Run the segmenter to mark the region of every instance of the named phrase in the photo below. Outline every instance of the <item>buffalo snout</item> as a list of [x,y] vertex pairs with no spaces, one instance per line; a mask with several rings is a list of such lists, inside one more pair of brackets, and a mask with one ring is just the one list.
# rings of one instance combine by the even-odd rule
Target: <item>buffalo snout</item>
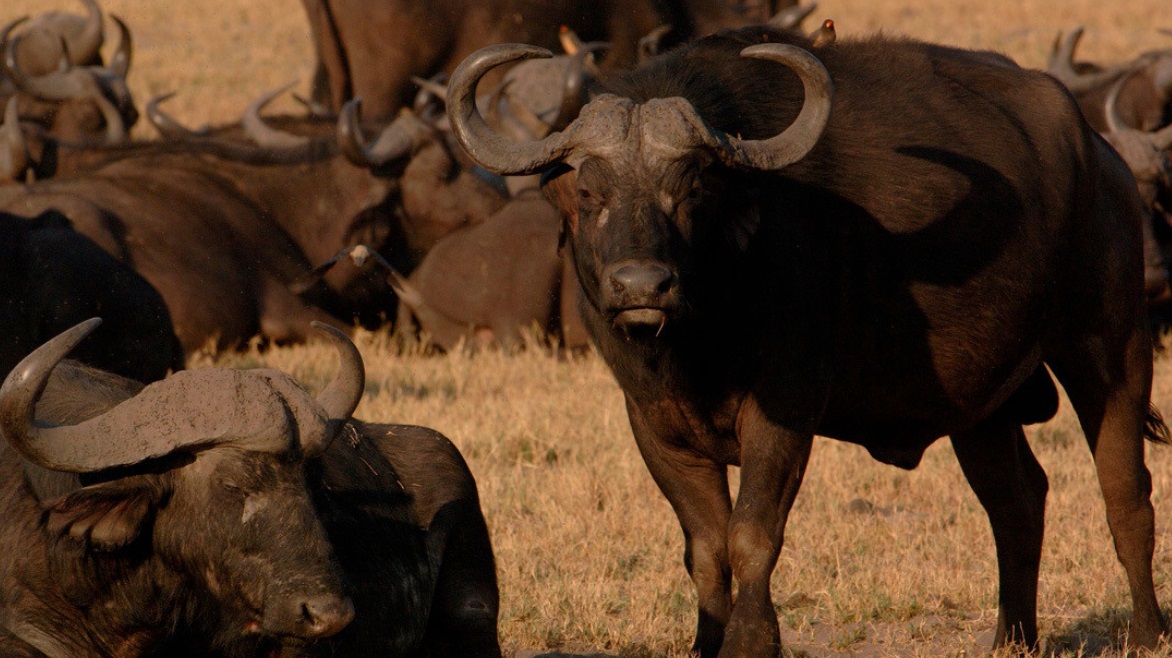
[[613,315],[616,324],[628,330],[646,327],[661,328],[678,303],[678,277],[674,269],[658,261],[628,260],[610,265],[604,272],[603,302],[607,310]]
[[330,637],[342,631],[353,619],[355,613],[352,601],[348,596],[325,592],[309,595],[288,597],[284,602],[266,604],[266,618],[264,626],[268,631],[281,635],[295,637],[306,640],[315,640]]

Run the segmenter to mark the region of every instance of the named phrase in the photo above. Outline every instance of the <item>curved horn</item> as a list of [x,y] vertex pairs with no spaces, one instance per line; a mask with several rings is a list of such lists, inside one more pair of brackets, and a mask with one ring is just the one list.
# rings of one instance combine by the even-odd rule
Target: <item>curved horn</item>
[[553,134],[540,141],[516,143],[494,132],[486,123],[475,104],[476,88],[481,78],[495,67],[513,61],[552,57],[552,53],[546,49],[520,44],[499,44],[483,48],[469,56],[456,68],[448,89],[447,106],[448,116],[456,138],[469,155],[487,169],[496,173],[508,175],[536,173],[547,164],[564,154],[570,146],[571,132]]
[[[279,453],[290,449],[292,436],[328,437],[331,425],[325,411],[289,376],[278,371],[240,371],[223,367],[183,371],[143,389],[140,393],[100,415],[71,426],[42,425],[34,419],[34,409],[54,368],[80,341],[101,323],[96,317],[78,325],[42,345],[18,365],[0,387],[0,429],[13,448],[34,463],[50,470],[81,473],[134,464],[182,450],[193,451],[225,443],[251,450]],[[341,394],[330,394],[341,403]]]
[[22,180],[29,164],[27,148],[24,140],[24,136],[19,124],[17,98],[13,96],[8,99],[5,111],[3,122],[0,126],[0,179],[15,180]]
[[32,461],[47,468],[61,471],[61,459],[56,458],[56,453],[69,451],[70,446],[39,441],[42,430],[35,423],[34,410],[37,402],[42,394],[54,367],[82,340],[101,324],[101,318],[92,318],[69,329],[38,348],[20,362],[8,375],[0,388],[0,430],[13,448]]
[[712,145],[726,164],[743,168],[762,170],[778,170],[803,158],[818,142],[829,120],[833,97],[833,85],[828,72],[819,60],[806,50],[791,45],[770,43],[748,47],[741,51],[741,56],[772,61],[786,65],[798,75],[803,84],[805,100],[798,116],[792,124],[776,136],[763,140],[744,140],[722,133],[710,135],[716,140]]
[[360,126],[359,116],[361,99],[355,98],[345,104],[340,113],[337,127],[339,144],[343,153],[353,164],[363,167],[380,167],[408,156],[415,152],[423,143],[432,138],[433,130],[406,108],[400,110],[399,116],[383,130],[372,144],[367,145]]
[[103,43],[103,17],[101,9],[96,0],[82,0],[86,7],[87,15],[84,27],[72,44],[71,61],[76,64],[86,64],[95,60]]
[[336,328],[314,320],[310,325],[335,345],[339,359],[339,370],[334,379],[316,398],[318,404],[322,407],[328,420],[325,435],[319,438],[302,435],[302,449],[306,457],[313,458],[324,452],[350,419],[363,396],[365,384],[365,370],[363,360],[357,348],[346,334]]
[[412,81],[420,88],[413,101],[412,108],[416,115],[422,117],[429,117],[438,111],[437,105],[443,103],[448,89],[444,83],[446,76],[441,72],[429,79],[425,79],[418,76],[412,76]]
[[638,62],[641,64],[653,58],[659,54],[660,46],[663,37],[670,33],[674,27],[670,24],[664,24],[657,27],[650,32],[639,39],[638,44]]
[[242,119],[242,125],[245,132],[253,141],[261,147],[283,149],[300,147],[310,142],[310,138],[281,131],[268,126],[260,116],[260,112],[273,100],[278,96],[293,87],[297,83],[294,81],[261,96],[255,100],[245,109]]
[[1121,64],[1089,73],[1081,73],[1076,70],[1074,63],[1074,53],[1084,33],[1084,26],[1077,26],[1066,34],[1059,33],[1055,41],[1046,71],[1075,94],[1084,93],[1104,85],[1129,72],[1133,71],[1140,65],[1138,60]]
[[315,100],[307,98],[297,93],[292,93],[294,100],[303,106],[311,118],[324,119],[332,119],[336,117],[331,110],[323,104]]
[[794,30],[800,27],[801,23],[818,8],[818,2],[812,2],[806,5],[795,5],[782,10],[769,19],[768,24],[773,27],[784,30]]
[[80,96],[97,93],[97,86],[92,73],[82,68],[75,68],[69,63],[68,49],[62,37],[61,43],[63,52],[58,71],[51,74],[40,76],[30,76],[19,67],[16,58],[17,47],[20,42],[20,37],[4,38],[5,46],[3,65],[4,72],[19,90],[44,100],[66,100]]
[[585,90],[587,63],[596,51],[609,48],[611,44],[604,42],[592,42],[583,45],[579,51],[571,58],[568,64],[562,98],[558,113],[550,125],[550,131],[559,131],[564,129],[577,117],[587,100],[587,95]]
[[175,96],[175,91],[154,96],[146,103],[145,112],[150,122],[165,140],[186,140],[202,138],[207,136],[209,132],[206,128],[198,130],[191,130],[162,110],[160,105]]
[[1108,130],[1112,132],[1118,132],[1131,129],[1124,121],[1118,110],[1118,98],[1123,87],[1132,76],[1126,75],[1120,78],[1111,88],[1104,102],[1104,112]]
[[1113,85],[1105,101],[1104,113],[1109,131],[1113,133],[1131,132],[1140,135],[1156,149],[1162,152],[1172,147],[1172,124],[1150,133],[1141,130],[1128,125],[1118,110],[1118,98],[1123,87],[1136,73],[1134,72],[1124,76]]
[[116,15],[111,14],[111,18],[117,27],[120,35],[118,47],[111,59],[108,68],[117,76],[125,79],[129,72],[133,56],[133,41],[131,33],[126,24]]

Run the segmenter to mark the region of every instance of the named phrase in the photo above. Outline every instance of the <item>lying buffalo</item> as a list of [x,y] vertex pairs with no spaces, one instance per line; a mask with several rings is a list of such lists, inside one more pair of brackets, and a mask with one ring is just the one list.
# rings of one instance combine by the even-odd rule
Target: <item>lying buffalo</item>
[[[555,208],[532,190],[517,197],[483,223],[454,232],[437,243],[408,278],[392,282],[400,301],[396,330],[414,332],[447,351],[463,344],[472,347],[495,345],[511,350],[522,347],[534,329],[574,350],[587,347],[578,310],[577,284],[572,270],[566,271],[558,247],[560,219]],[[563,282],[564,273],[570,280]]]
[[74,357],[90,365],[142,381],[161,380],[169,370],[176,371],[184,367],[184,354],[174,334],[167,308],[160,294],[132,270],[109,255],[86,237],[74,231],[63,214],[51,211],[26,219],[0,212],[0,325],[4,334],[0,344],[0,374],[6,375],[20,360],[45,341],[85,319],[102,313],[108,322]]
[[3,474],[1,547],[8,557],[0,568],[0,655],[21,657],[328,656],[384,657],[433,656],[499,658],[495,624],[498,599],[492,555],[473,480],[460,456],[444,437],[422,427],[366,424],[349,418],[364,392],[363,364],[357,349],[338,331],[325,332],[337,347],[342,365],[336,379],[314,399],[290,375],[274,370],[204,369],[184,372],[148,386],[60,361],[99,322],[91,319],[45,344],[19,365],[0,388],[0,470]]
[[[371,146],[359,140],[354,122],[344,121],[339,137],[334,123],[303,119],[305,144],[282,147],[245,146],[230,140],[152,143],[68,152],[58,148],[55,161],[82,160],[85,165],[69,164],[77,175],[0,188],[0,210],[26,216],[56,207],[84,234],[148,280],[165,298],[178,336],[188,353],[212,343],[217,349],[228,349],[258,335],[276,342],[302,341],[312,320],[349,325],[354,317],[370,325],[395,314],[391,289],[353,271],[337,270],[321,285],[299,297],[288,291],[291,283],[339,250],[355,244],[370,244],[408,272],[441,236],[464,224],[480,221],[505,203],[502,191],[459,164],[435,128],[406,114],[384,130]],[[342,154],[365,158],[358,166]]]
[[[531,46],[505,45],[483,49],[463,62],[449,85],[448,114],[460,141],[483,166],[506,175],[543,171],[546,194],[562,212],[584,299],[583,311],[590,334],[624,390],[634,437],[656,482],[676,510],[686,538],[685,563],[698,591],[697,651],[704,657],[778,656],[780,635],[769,584],[815,433],[863,445],[882,462],[913,469],[928,446],[948,434],[967,479],[990,517],[1001,574],[996,644],[1037,645],[1036,600],[1047,478],[1030,450],[1021,425],[1049,419],[1058,405],[1051,371],[1068,391],[1095,459],[1111,529],[1133,598],[1130,643],[1153,648],[1166,630],[1153,587],[1154,515],[1142,439],[1167,439],[1167,428],[1151,408],[1152,342],[1144,311],[1141,202],[1128,168],[1086,123],[1066,90],[1046,74],[1024,70],[1000,56],[881,36],[835,43],[811,52],[812,40],[759,27],[703,39],[616,79],[563,132],[520,145],[492,132],[472,103],[477,81],[496,65],[549,54]],[[741,465],[739,496],[732,503],[727,473],[729,465]]]

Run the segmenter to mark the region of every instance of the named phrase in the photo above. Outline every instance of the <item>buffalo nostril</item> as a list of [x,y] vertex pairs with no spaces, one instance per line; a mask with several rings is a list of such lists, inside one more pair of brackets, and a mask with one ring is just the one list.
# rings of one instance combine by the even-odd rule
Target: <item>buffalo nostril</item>
[[345,597],[323,595],[308,599],[302,603],[301,609],[305,631],[304,636],[308,638],[325,638],[336,634],[345,628],[352,620],[355,612],[351,600]]
[[674,283],[675,277],[672,271],[665,267],[655,264],[628,264],[617,269],[610,276],[611,285],[616,293],[630,292],[630,294],[646,297],[660,295],[669,291]]

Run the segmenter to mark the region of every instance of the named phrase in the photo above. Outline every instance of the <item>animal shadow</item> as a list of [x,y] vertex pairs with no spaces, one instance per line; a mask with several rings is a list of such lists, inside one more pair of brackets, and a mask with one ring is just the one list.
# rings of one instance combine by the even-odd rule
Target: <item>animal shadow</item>
[[[1082,617],[1070,620],[1054,629],[1045,640],[1043,656],[1051,658],[1072,653],[1087,657],[1100,656],[1118,651],[1123,645],[1128,631],[1131,614],[1130,610],[1125,608],[1108,608],[1089,611]],[[1167,620],[1170,610],[1164,608],[1163,613]]]

